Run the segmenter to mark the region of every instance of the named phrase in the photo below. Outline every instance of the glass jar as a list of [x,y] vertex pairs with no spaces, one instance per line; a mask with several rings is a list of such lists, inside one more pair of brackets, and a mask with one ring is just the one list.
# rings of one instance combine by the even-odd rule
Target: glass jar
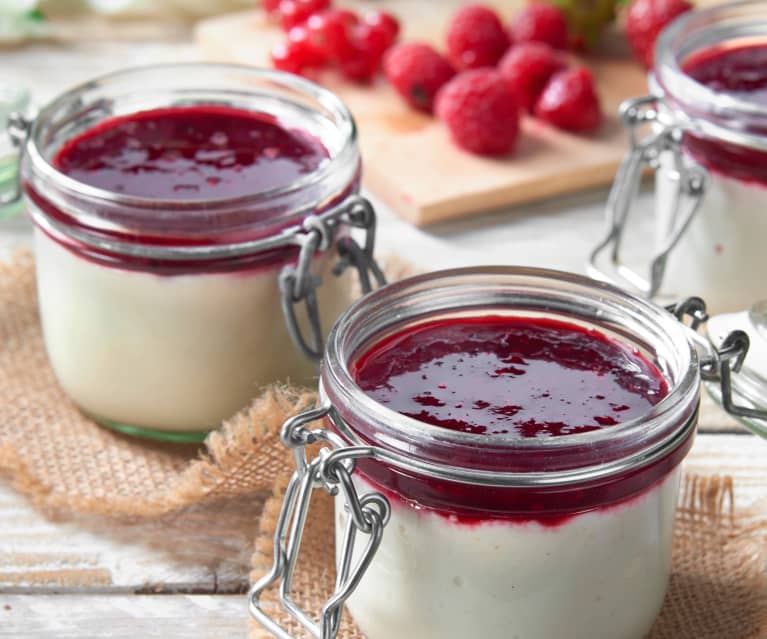
[[[608,204],[608,234],[591,256],[591,273],[651,296],[675,299],[695,294],[705,298],[710,311],[718,313],[745,310],[755,301],[767,298],[767,279],[762,275],[767,265],[762,241],[767,235],[767,111],[764,91],[734,92],[696,81],[686,70],[697,57],[748,46],[767,50],[767,2],[761,1],[729,4],[686,13],[664,30],[656,42],[655,65],[649,77],[651,95],[626,102],[622,108],[623,118],[631,133],[632,148],[617,175]],[[632,271],[621,258],[621,242],[641,246],[643,241],[625,233],[626,219],[644,166],[656,167],[655,208],[655,237],[648,277]]]
[[[101,423],[124,432],[170,439],[197,439],[245,406],[261,386],[280,380],[306,385],[313,379],[322,348],[321,326],[329,326],[349,301],[349,278],[333,275],[353,263],[368,282],[370,271],[381,279],[372,259],[375,216],[368,202],[358,196],[360,160],[353,117],[339,99],[321,87],[293,75],[241,66],[212,64],[181,64],[130,69],[95,79],[56,98],[37,114],[18,138],[21,148],[21,181],[26,203],[35,224],[35,246],[40,316],[50,362],[64,391],[83,411]],[[328,154],[320,164],[287,184],[228,197],[200,195],[197,199],[169,199],[116,192],[81,182],[55,167],[54,157],[66,142],[110,119],[160,109],[200,107],[241,109],[319,141]],[[355,226],[365,232],[364,249],[357,245],[350,233]]]
[[[275,563],[271,572],[253,586],[250,611],[273,634],[284,639],[291,636],[260,605],[261,592],[279,582],[282,605],[317,637],[335,638],[344,601],[363,634],[370,639],[397,637],[455,639],[464,637],[554,639],[565,637],[597,639],[641,639],[648,632],[661,607],[668,580],[680,463],[693,443],[702,373],[712,381],[731,365],[732,352],[721,356],[669,311],[603,283],[563,272],[509,267],[484,267],[432,273],[389,285],[349,307],[332,328],[322,366],[319,407],[287,421],[282,431],[283,442],[295,451],[297,470],[288,488],[275,537]],[[358,386],[351,372],[354,362],[374,345],[414,325],[439,319],[496,316],[551,318],[590,328],[635,348],[660,370],[670,392],[643,416],[597,431],[529,440],[515,435],[486,435],[442,429],[403,415],[374,400]],[[324,607],[318,623],[291,600],[290,586],[312,488],[320,486],[336,494],[336,590]],[[700,300],[687,301],[677,308],[679,319],[690,315],[696,329],[703,318]],[[305,446],[324,441],[326,448],[310,460]],[[311,430],[307,424],[324,418],[324,426]]]

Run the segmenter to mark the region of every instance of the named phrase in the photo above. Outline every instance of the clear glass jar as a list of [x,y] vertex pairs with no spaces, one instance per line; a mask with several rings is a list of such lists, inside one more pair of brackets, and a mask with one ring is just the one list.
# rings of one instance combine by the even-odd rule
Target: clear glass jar
[[[315,84],[289,74],[232,65],[182,64],[132,69],[101,77],[63,94],[42,109],[30,125],[21,147],[21,177],[26,203],[35,224],[35,244],[40,315],[49,358],[62,388],[81,409],[101,423],[125,432],[172,439],[198,439],[246,405],[262,385],[281,380],[307,384],[315,375],[315,362],[292,344],[291,334],[311,356],[321,352],[320,326],[328,326],[349,302],[349,281],[330,272],[338,262],[335,246],[349,248],[352,227],[365,227],[366,248],[344,253],[346,264],[361,256],[371,258],[375,213],[358,195],[360,160],[353,117],[337,97]],[[286,185],[234,197],[173,200],[122,194],[85,184],[56,169],[52,159],[66,141],[110,118],[161,108],[214,104],[262,114],[319,140],[329,155],[317,168]],[[311,345],[302,335],[311,332]]]
[[[714,89],[693,79],[685,70],[687,64],[702,53],[748,46],[767,47],[767,1],[732,3],[687,13],[672,23],[657,40],[655,55],[656,63],[649,80],[652,95],[627,102],[623,109],[624,120],[631,130],[633,147],[615,181],[608,208],[608,235],[592,256],[592,272],[643,293],[673,299],[696,294],[706,299],[709,310],[717,313],[748,309],[756,301],[767,298],[767,281],[762,274],[767,264],[763,247],[767,231],[767,169],[767,111],[763,92],[741,93]],[[655,241],[649,278],[630,271],[620,258],[620,242],[641,246],[642,239],[624,236],[626,216],[644,163],[657,168],[655,200]],[[640,140],[639,129],[649,123],[652,132]],[[611,253],[606,261],[600,253]]]
[[[562,272],[508,267],[485,267],[432,273],[386,286],[349,307],[331,330],[321,372],[321,407],[287,422],[282,440],[296,451],[298,471],[289,490],[275,542],[282,550],[273,570],[253,588],[251,603],[252,614],[277,636],[288,637],[260,607],[260,593],[284,577],[282,601],[290,612],[290,577],[302,526],[287,533],[289,518],[301,522],[308,506],[305,486],[319,484],[336,491],[337,587],[314,630],[332,638],[341,604],[347,599],[351,616],[368,639],[395,637],[455,639],[459,637],[557,639],[564,637],[598,639],[641,639],[649,630],[662,605],[670,570],[673,523],[681,462],[691,446],[697,420],[701,374],[694,333],[664,309],[606,284]],[[480,435],[443,429],[406,417],[375,401],[356,384],[351,372],[353,361],[373,345],[409,326],[437,319],[499,315],[556,319],[594,329],[633,347],[655,364],[669,385],[669,393],[644,416],[599,431],[541,439],[526,439],[513,435]],[[310,461],[303,446],[320,440],[333,447]],[[310,430],[305,425],[323,416],[326,420],[322,429]],[[302,611],[295,616],[305,625],[313,623]],[[357,532],[368,540],[349,544]]]

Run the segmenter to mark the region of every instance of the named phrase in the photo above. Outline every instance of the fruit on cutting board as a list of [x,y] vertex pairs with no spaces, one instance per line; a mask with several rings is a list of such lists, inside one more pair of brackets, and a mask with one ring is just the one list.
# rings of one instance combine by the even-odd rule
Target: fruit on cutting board
[[535,103],[551,77],[557,72],[565,68],[566,63],[562,56],[548,45],[538,42],[527,42],[516,45],[509,50],[499,63],[499,71],[508,83],[512,86],[516,93],[520,108],[532,113]]
[[447,126],[454,141],[460,147],[477,154],[493,156],[506,155],[512,151],[517,141],[519,129],[519,120],[517,100],[513,90],[497,70],[490,68],[483,68],[463,72],[446,84],[440,91],[437,98],[436,111],[438,116]]
[[514,39],[517,43],[530,42],[542,42],[556,49],[565,49],[568,44],[568,27],[565,15],[561,9],[554,5],[542,2],[532,2],[523,9],[515,18],[512,24],[512,31]]
[[455,68],[461,70],[495,66],[511,44],[509,34],[497,13],[491,9],[482,5],[473,4],[462,7],[454,15],[448,27],[446,36],[447,56]]
[[567,60],[561,50],[567,45],[568,37],[564,15],[558,7],[535,2],[522,11],[509,29],[505,28],[499,15],[491,8],[475,4],[464,6],[453,15],[446,32],[446,53],[444,57],[432,47],[423,43],[407,43],[396,46],[387,54],[384,67],[388,81],[412,108],[429,113],[436,103],[436,114],[446,125],[454,142],[461,148],[474,154],[494,156],[507,155],[514,151],[519,133],[519,113],[524,111],[551,125],[572,132],[583,133],[596,129],[602,121],[602,112],[592,77],[585,68],[561,76],[567,67]]
[[[389,83],[411,108],[427,113],[435,112],[448,128],[452,139],[459,147],[475,154],[497,156],[512,153],[518,139],[520,110],[550,125],[572,132],[584,133],[597,129],[602,120],[602,112],[592,76],[585,66],[569,70],[564,51],[573,40],[566,9],[540,0],[532,1],[506,24],[494,9],[480,4],[466,4],[453,14],[446,29],[444,54],[427,43],[415,42],[394,45],[400,30],[396,16],[377,10],[361,17],[351,11],[333,8],[331,0],[282,0],[276,3],[269,0],[264,6],[270,17],[288,31],[286,40],[272,50],[272,60],[277,69],[300,73],[333,66],[350,82],[369,84],[382,68]],[[559,0],[572,10],[574,3],[586,0]],[[634,0],[638,2],[682,2],[686,0]],[[593,0],[603,6],[609,0]]]
[[335,67],[347,79],[355,83],[366,84],[371,82],[379,72],[384,55],[397,39],[399,31],[399,23],[396,17],[384,11],[372,11],[361,17],[352,11],[332,8],[331,0],[282,0],[278,3],[271,0],[265,0],[264,9],[271,18],[280,24],[287,33],[286,40],[274,47],[271,56],[273,66],[277,69],[293,73],[300,74],[330,66]]
[[635,57],[648,69],[653,66],[655,41],[662,30],[678,16],[692,9],[693,5],[686,0],[633,0],[629,6],[626,13],[625,31]]
[[542,120],[562,129],[577,132],[592,130],[598,126],[603,118],[592,74],[585,66],[562,70],[554,74],[548,82],[535,103],[534,112],[535,116]]
[[384,61],[384,71],[389,82],[412,108],[429,113],[433,111],[434,101],[439,90],[455,75],[455,71],[447,59],[428,44],[415,42],[395,46],[388,52]]

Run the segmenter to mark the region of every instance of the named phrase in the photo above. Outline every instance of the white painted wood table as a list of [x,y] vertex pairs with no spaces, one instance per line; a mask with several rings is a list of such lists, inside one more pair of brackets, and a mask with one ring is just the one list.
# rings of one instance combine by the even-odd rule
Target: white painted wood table
[[[7,483],[0,479],[0,636],[14,639],[125,638],[201,639],[225,637],[235,639],[246,637],[246,606],[243,594],[226,594],[246,588],[245,575],[221,574],[208,566],[196,565],[143,546],[139,540],[127,544],[67,522],[49,522]],[[493,212],[466,222],[455,222],[424,230],[414,229],[380,206],[379,246],[382,253],[397,253],[426,269],[493,263],[543,266],[581,272],[588,248],[602,231],[603,190],[511,210]],[[75,83],[107,71],[139,63],[196,59],[197,51],[187,42],[101,42],[61,46],[50,44],[0,52],[0,80],[29,86],[38,104]],[[761,478],[767,475],[767,444],[742,431],[700,434],[689,463],[699,472],[716,473],[723,460],[742,466],[747,478],[739,487],[749,502],[767,497],[767,488]],[[30,226],[26,220],[18,219],[0,226],[0,258],[30,244]],[[100,576],[99,586],[81,586],[71,577],[79,571]]]

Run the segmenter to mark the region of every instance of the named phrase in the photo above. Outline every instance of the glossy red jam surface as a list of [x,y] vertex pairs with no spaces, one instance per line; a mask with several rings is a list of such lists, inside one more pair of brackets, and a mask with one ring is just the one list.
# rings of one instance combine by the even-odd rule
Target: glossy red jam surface
[[[492,441],[493,437],[543,440],[566,435],[578,436],[644,415],[669,392],[668,384],[656,366],[634,349],[593,330],[551,319],[489,316],[435,321],[408,328],[376,344],[354,361],[350,371],[361,388],[379,402],[400,413],[446,429],[476,434]],[[458,483],[412,474],[378,462],[360,459],[358,467],[367,479],[391,498],[448,515],[455,521],[472,524],[492,519],[531,520],[550,526],[561,524],[578,513],[623,502],[663,480],[685,455],[691,443],[690,435],[679,446],[655,462],[594,483],[585,482],[569,488],[497,488]],[[553,457],[542,447],[525,459],[526,471],[549,471]],[[456,466],[475,467],[484,453],[463,452],[450,459]],[[589,465],[599,464],[601,453],[595,448]],[[506,468],[501,460],[500,468],[518,470],[516,460]],[[583,450],[588,452],[592,446],[585,442]]]
[[[286,186],[317,170],[330,156],[320,140],[301,130],[287,128],[271,115],[220,105],[194,105],[154,109],[108,119],[66,141],[51,160],[58,170],[79,182],[117,194],[144,198],[141,226],[146,232],[92,231],[110,241],[116,235],[120,241],[148,245],[187,246],[243,243],[277,234],[287,223],[282,216],[288,203],[283,196],[273,209],[265,206],[252,210],[248,201],[207,212],[203,206],[206,201],[253,196]],[[179,274],[204,271],[241,271],[278,267],[297,258],[296,247],[284,247],[237,257],[176,261],[109,253],[107,249],[86,245],[62,234],[49,232],[52,238],[81,256],[106,265],[135,270],[149,270],[157,274]],[[80,222],[27,184],[25,193],[46,216],[67,226],[78,227]],[[134,210],[112,207],[99,210],[99,205],[89,203],[95,214],[120,226],[134,226]],[[165,200],[173,200],[174,221],[172,232],[162,216],[169,206]],[[330,204],[357,190],[357,178]],[[292,203],[299,208],[312,205],[311,200]],[[298,191],[292,199],[303,197]]]
[[510,317],[483,317],[427,323],[406,330],[378,344],[355,363],[353,374],[359,386],[377,401],[406,416],[448,429],[491,436],[513,434],[526,438],[540,438],[580,433],[606,428],[642,415],[668,393],[667,383],[656,367],[635,350],[592,330],[554,320]]
[[[717,47],[693,54],[683,65],[684,72],[698,82],[719,93],[729,94],[736,98],[763,105],[767,110],[767,42],[731,48]],[[685,148],[703,165],[719,173],[747,182],[767,186],[767,153],[752,148],[703,137],[688,135],[685,139]],[[762,136],[767,136],[767,130],[751,131]]]
[[150,110],[106,120],[67,141],[56,154],[53,163],[61,172],[85,184],[125,195],[172,200],[220,199],[252,195],[287,185],[316,170],[329,154],[318,140],[300,131],[286,129],[272,116],[224,106],[201,105]]

